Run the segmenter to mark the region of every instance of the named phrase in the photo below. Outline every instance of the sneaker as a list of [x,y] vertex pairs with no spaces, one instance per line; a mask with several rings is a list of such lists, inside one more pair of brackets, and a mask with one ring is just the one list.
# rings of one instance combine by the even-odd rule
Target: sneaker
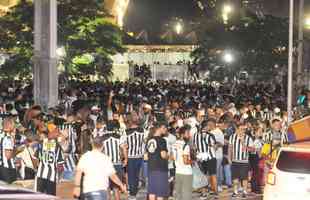
[[213,192],[209,194],[212,196],[212,199],[219,199],[219,194],[217,192]]
[[200,200],[207,200],[208,198],[208,197],[207,193],[201,193],[200,198],[199,196]]
[[222,192],[223,190],[222,186],[218,186],[218,192]]
[[137,196],[130,196],[129,195],[128,200],[137,200],[136,197]]
[[234,192],[233,191],[232,198],[234,198],[238,197],[238,193]]
[[218,193],[216,192],[211,192],[210,195],[214,196],[218,196]]

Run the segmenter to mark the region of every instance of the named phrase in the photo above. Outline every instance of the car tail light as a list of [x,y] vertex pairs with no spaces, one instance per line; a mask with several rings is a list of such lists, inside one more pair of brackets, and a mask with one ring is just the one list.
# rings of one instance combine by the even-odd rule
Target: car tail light
[[270,171],[267,176],[267,184],[271,185],[275,185],[276,183],[276,174],[275,173]]

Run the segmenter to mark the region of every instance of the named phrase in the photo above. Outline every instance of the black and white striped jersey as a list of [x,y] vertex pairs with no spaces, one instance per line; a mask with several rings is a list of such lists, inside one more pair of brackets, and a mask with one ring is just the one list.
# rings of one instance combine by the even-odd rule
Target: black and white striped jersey
[[247,163],[248,161],[249,156],[249,152],[248,148],[250,147],[254,147],[254,143],[253,139],[249,136],[245,134],[243,137],[244,138],[240,138],[236,132],[235,134],[231,135],[229,139],[229,144],[232,149],[232,161],[235,162]]
[[121,158],[122,152],[122,144],[123,146],[126,142],[126,140],[125,136],[121,136],[117,134],[113,133],[115,134],[108,134],[104,136],[103,137],[103,153],[110,157],[114,165],[118,165],[122,164],[122,156]]
[[49,180],[50,181],[55,182],[58,178],[58,172],[57,168],[58,164],[64,164],[64,158],[62,149],[56,139],[44,139],[44,140],[41,146],[37,152],[36,155],[40,162],[36,176],[40,178]]
[[77,149],[77,132],[74,126],[74,124],[70,123],[66,123],[68,124],[65,124],[60,127],[61,131],[63,130],[67,130],[68,136],[68,144],[66,149],[64,149],[65,160],[65,164],[64,167],[65,171],[74,171],[76,166],[77,161],[77,157],[76,153]]
[[128,147],[128,158],[142,158],[144,153],[144,130],[141,128],[131,128],[126,130],[126,143]]
[[8,159],[5,154],[6,149],[7,150],[14,151],[14,141],[13,137],[8,134],[5,134],[1,137],[0,141],[1,153],[1,166],[5,168],[11,169],[15,169],[15,167],[14,158],[12,158]]
[[0,111],[0,119],[2,120],[10,116],[10,113],[5,111]]
[[272,141],[273,139],[274,141],[274,134],[279,134],[281,138],[281,145],[289,143],[288,142],[288,137],[286,133],[287,132],[280,132],[278,133],[271,130],[267,131],[267,132],[263,134],[263,139],[264,143],[271,143]]
[[215,149],[216,140],[214,135],[209,133],[200,132],[193,135],[193,145],[197,152],[197,157],[198,159],[206,161],[209,160],[216,158]]

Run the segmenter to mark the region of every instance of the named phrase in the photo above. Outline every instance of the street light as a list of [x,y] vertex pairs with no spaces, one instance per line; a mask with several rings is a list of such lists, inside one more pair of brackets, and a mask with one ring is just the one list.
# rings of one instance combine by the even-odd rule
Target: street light
[[181,23],[179,21],[175,26],[175,30],[178,35],[182,33],[183,29],[183,27]]
[[223,13],[226,14],[230,14],[233,10],[232,6],[229,4],[225,4],[223,7]]
[[228,64],[232,63],[234,60],[234,58],[232,54],[228,52],[226,52],[225,54],[224,52],[223,58],[224,62]]

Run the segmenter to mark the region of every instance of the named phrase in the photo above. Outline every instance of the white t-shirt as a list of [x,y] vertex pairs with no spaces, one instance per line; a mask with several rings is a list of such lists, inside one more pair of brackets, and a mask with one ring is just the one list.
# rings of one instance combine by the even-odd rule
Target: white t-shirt
[[189,175],[193,174],[192,173],[192,169],[191,165],[187,165],[184,163],[183,156],[186,155],[190,156],[190,147],[189,145],[185,145],[185,141],[181,140],[177,140],[174,144],[172,148],[173,150],[173,155],[175,159],[176,170],[176,174]]
[[83,192],[85,193],[97,191],[102,190],[107,190],[109,186],[109,177],[114,174],[116,173],[112,162],[110,158],[104,154],[98,151],[89,151],[82,156],[78,164],[77,169],[82,171],[84,173],[83,188]]
[[[169,135],[163,138],[167,141],[166,142],[169,156],[170,154],[171,156],[172,150],[173,143],[174,145],[176,141],[176,136],[175,136],[171,134],[167,134]],[[173,169],[174,168],[173,161],[169,160],[168,163],[168,167],[169,169]]]
[[[222,143],[220,144],[224,145],[224,135],[222,131],[218,128],[215,129],[210,132],[215,136],[215,139],[217,143]],[[216,153],[216,158],[218,159],[222,159],[223,157],[223,149],[222,147],[218,147],[216,150],[215,155]]]

